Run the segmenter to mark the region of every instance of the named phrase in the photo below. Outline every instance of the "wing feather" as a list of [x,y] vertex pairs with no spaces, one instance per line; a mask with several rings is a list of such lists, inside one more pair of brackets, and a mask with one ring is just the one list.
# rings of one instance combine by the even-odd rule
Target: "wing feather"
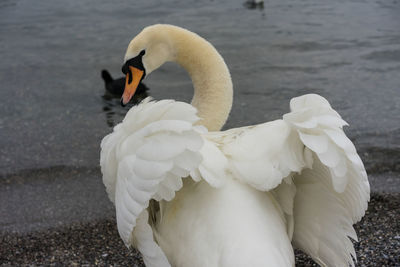
[[[205,132],[204,127],[194,125],[199,119],[196,115],[196,109],[188,104],[167,100],[156,102],[150,102],[147,98],[144,102],[130,110],[121,124],[115,127],[113,132],[104,138],[101,145],[101,167],[103,175],[103,180],[110,198],[115,204],[118,230],[122,239],[127,246],[134,245],[139,249],[147,266],[170,266],[164,254],[153,238],[152,230],[148,223],[148,209],[150,199],[169,201],[175,197],[175,192],[182,187],[182,178],[186,177],[192,172],[198,172],[199,167],[207,169],[207,164],[202,165],[203,158],[201,151],[205,142],[201,134]],[[211,173],[209,179],[215,179],[215,174]]]
[[227,174],[260,190],[272,192],[285,215],[288,235],[292,238],[293,244],[307,253],[319,264],[341,266],[354,265],[355,253],[352,243],[349,237],[356,240],[357,236],[352,226],[356,222],[364,215],[369,197],[369,184],[363,164],[353,144],[343,132],[342,127],[347,124],[331,106],[327,100],[317,95],[305,95],[291,100],[291,112],[284,115],[284,119],[249,127],[244,127],[223,132],[207,133],[203,126],[193,126],[199,119],[194,108],[188,104],[167,100],[156,102],[145,101],[137,107],[130,110],[122,123],[114,128],[114,132],[103,139],[100,163],[103,175],[103,180],[110,198],[116,205],[118,229],[121,236],[127,246],[134,244],[142,253],[147,266],[169,266],[167,259],[153,239],[153,234],[148,222],[148,213],[147,208],[151,199],[170,201],[182,186],[182,178],[190,175],[194,181],[206,180],[211,186],[217,187],[222,186]]
[[229,160],[229,169],[236,178],[260,190],[272,192],[284,211],[288,227],[288,235],[293,236],[292,243],[307,253],[317,262],[322,265],[343,266],[354,265],[355,254],[352,242],[348,237],[356,239],[357,237],[352,225],[364,215],[369,199],[369,185],[365,170],[353,144],[343,132],[342,127],[347,124],[322,96],[315,95],[305,95],[291,100],[291,112],[284,115],[283,119],[246,128],[233,129],[221,134],[223,145],[222,149]]
[[[370,189],[365,170],[353,144],[343,132],[342,127],[347,124],[322,96],[314,95],[305,95],[291,100],[291,113],[284,115],[283,119],[297,132],[301,141],[305,145],[305,149],[313,152],[313,163],[311,168],[307,168],[293,177],[297,191],[294,200],[294,219],[295,223],[293,239],[293,243],[307,253],[321,265],[344,266],[350,265],[354,266],[353,257],[356,261],[355,252],[350,237],[356,240],[357,236],[352,226],[356,222],[364,215],[369,199]],[[302,124],[297,123],[300,117]]]

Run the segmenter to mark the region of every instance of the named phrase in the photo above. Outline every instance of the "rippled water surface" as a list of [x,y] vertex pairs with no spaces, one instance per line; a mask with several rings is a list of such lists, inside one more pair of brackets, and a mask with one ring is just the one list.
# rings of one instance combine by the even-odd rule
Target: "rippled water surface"
[[[123,119],[126,110],[118,105],[118,99],[104,98],[104,84],[100,77],[100,69],[107,68],[116,77],[120,76],[120,69],[127,44],[143,27],[156,23],[168,23],[181,26],[196,32],[213,43],[225,59],[231,71],[235,92],[234,106],[226,128],[262,122],[279,118],[288,111],[289,101],[292,97],[307,93],[317,93],[326,97],[350,125],[346,131],[359,149],[369,169],[379,168],[398,169],[400,126],[400,2],[396,0],[303,0],[266,0],[263,8],[248,8],[242,0],[128,1],[81,0],[76,1],[37,0],[2,0],[0,4],[0,131],[0,173],[11,173],[24,169],[45,168],[58,165],[71,166],[98,166],[99,146],[102,137],[111,131],[111,126]],[[145,79],[150,93],[155,99],[172,98],[189,101],[192,93],[190,80],[184,71],[172,63],[168,63]]]

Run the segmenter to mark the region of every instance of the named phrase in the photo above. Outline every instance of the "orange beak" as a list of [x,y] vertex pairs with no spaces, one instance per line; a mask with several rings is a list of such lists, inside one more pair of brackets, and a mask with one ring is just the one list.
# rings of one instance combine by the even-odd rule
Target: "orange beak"
[[141,70],[131,66],[129,66],[129,70],[130,70],[126,75],[126,80],[124,92],[121,99],[121,104],[124,106],[130,101],[134,94],[143,76],[144,72],[144,71]]

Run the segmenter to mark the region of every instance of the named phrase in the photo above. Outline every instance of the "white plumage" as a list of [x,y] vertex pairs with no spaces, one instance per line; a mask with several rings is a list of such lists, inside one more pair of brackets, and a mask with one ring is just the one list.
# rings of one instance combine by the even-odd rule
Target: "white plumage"
[[[110,198],[115,203],[119,234],[127,246],[134,245],[142,253],[146,266],[294,266],[293,245],[307,253],[318,263],[324,266],[339,266],[354,265],[352,257],[356,257],[350,237],[356,240],[357,236],[352,226],[364,215],[369,197],[369,185],[364,167],[352,143],[343,132],[342,127],[346,124],[323,97],[311,94],[292,99],[290,103],[291,112],[284,115],[283,119],[262,124],[223,131],[209,131],[199,124],[207,125],[207,121],[201,120],[195,107],[189,104],[171,100],[153,101],[147,99],[137,106],[130,109],[122,123],[116,126],[113,132],[104,138],[101,145],[101,165],[103,180]],[[156,33],[160,26],[165,35],[165,28],[179,31],[185,38],[187,31],[169,25],[157,25],[150,29]]]

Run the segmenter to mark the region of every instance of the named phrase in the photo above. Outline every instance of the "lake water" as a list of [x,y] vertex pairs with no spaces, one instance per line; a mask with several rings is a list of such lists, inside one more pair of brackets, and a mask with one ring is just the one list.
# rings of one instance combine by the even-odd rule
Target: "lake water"
[[[345,129],[356,145],[370,172],[399,170],[400,144],[400,1],[396,0],[265,0],[264,7],[250,8],[242,0],[130,1],[81,0],[75,1],[43,0],[39,1],[19,0],[1,0],[0,8],[0,174],[10,174],[29,169],[42,169],[58,166],[72,166],[97,168],[99,160],[99,145],[102,137],[111,131],[111,126],[122,119],[127,110],[119,106],[119,99],[104,99],[104,84],[100,77],[100,69],[107,68],[116,78],[121,76],[120,70],[127,43],[145,26],[157,23],[170,23],[192,30],[212,42],[224,58],[232,74],[235,92],[235,99],[231,116],[225,128],[254,124],[279,118],[288,111],[289,102],[292,97],[307,93],[317,93],[323,95],[351,126]],[[192,93],[190,80],[184,71],[172,63],[168,63],[145,79],[154,99],[172,98],[189,101]]]

